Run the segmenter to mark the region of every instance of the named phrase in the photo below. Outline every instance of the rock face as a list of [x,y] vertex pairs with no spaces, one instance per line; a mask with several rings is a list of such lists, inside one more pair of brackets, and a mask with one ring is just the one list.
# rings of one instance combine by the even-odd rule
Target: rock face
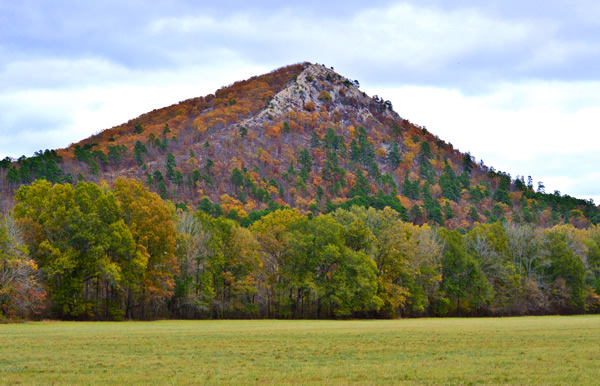
[[275,95],[268,108],[264,110],[255,117],[251,118],[241,123],[248,125],[260,125],[267,120],[275,118],[284,118],[289,111],[296,112],[305,110],[312,111],[319,111],[323,108],[328,111],[333,108],[343,115],[353,114],[363,120],[372,115],[370,108],[376,108],[389,117],[400,118],[397,114],[382,101],[370,97],[360,90],[354,82],[349,80],[320,64],[310,64],[291,82],[282,90]]

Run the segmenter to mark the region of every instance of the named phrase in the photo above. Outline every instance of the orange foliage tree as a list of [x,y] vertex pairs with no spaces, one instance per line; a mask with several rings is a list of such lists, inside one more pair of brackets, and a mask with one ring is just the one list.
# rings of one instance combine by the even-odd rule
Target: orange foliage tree
[[119,178],[114,185],[114,189],[125,223],[129,226],[135,242],[137,251],[147,257],[148,262],[144,276],[140,284],[141,290],[137,299],[138,304],[141,308],[141,318],[147,317],[149,306],[155,309],[164,309],[164,302],[171,295],[174,288],[174,277],[178,270],[177,261],[175,256],[176,244],[176,232],[173,220],[173,212],[168,208],[157,194],[149,192],[139,181]]

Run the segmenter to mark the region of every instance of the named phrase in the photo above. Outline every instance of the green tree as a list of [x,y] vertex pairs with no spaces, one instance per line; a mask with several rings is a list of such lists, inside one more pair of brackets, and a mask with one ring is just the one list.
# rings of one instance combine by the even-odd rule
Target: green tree
[[471,174],[473,167],[473,163],[472,156],[468,153],[464,155],[463,160],[463,169],[467,174]]
[[495,192],[493,196],[493,200],[503,203],[511,207],[513,206],[512,202],[509,197],[508,190],[504,188],[498,188]]
[[141,124],[137,124],[134,129],[134,134],[141,134],[144,130]]
[[232,172],[231,179],[232,182],[235,187],[238,188],[242,187],[244,183],[244,176],[242,172],[237,168],[234,168]]
[[441,252],[429,228],[421,228],[403,222],[399,213],[386,206],[383,210],[369,209],[354,206],[347,210],[338,209],[332,215],[336,221],[346,227],[346,244],[353,249],[364,253],[371,258],[377,267],[378,289],[377,295],[383,302],[380,315],[388,317],[396,317],[409,310],[416,313],[424,312],[434,297],[441,279],[440,270]]
[[299,157],[298,158],[298,164],[303,166],[304,170],[305,168],[308,173],[312,170],[313,161],[311,156],[307,149],[303,149],[300,153]]
[[412,222],[417,223],[421,223],[423,220],[423,214],[421,209],[419,205],[415,204],[414,204],[410,211],[410,217]]
[[161,180],[158,184],[158,193],[162,199],[167,199],[169,196],[168,190],[164,181],[165,180]]
[[392,142],[389,147],[389,149],[387,155],[387,160],[390,164],[391,166],[395,168],[402,160],[399,149],[398,145],[396,142]]
[[166,172],[165,174],[167,179],[169,180],[173,180],[175,176],[175,172],[174,169],[176,166],[176,162],[175,157],[172,153],[168,153],[166,156],[165,165]]
[[0,160],[0,169],[9,169],[11,165],[12,161],[11,161],[10,157],[5,157],[4,159]]
[[402,194],[407,197],[414,200],[418,200],[420,197],[420,185],[418,180],[411,182],[408,177],[408,173],[405,173],[405,177],[402,186]]
[[13,165],[8,171],[6,177],[7,181],[15,185],[19,183],[21,179],[20,177],[19,170]]
[[69,184],[56,184],[52,186],[44,180],[38,180],[33,185],[20,188],[17,192],[15,214],[25,231],[28,247],[44,274],[51,288],[51,296],[57,307],[55,311],[59,317],[92,317],[119,318],[123,315],[120,305],[121,294],[120,287],[132,284],[127,280],[139,273],[139,268],[145,264],[144,258],[135,252],[135,246],[131,232],[120,217],[119,207],[114,196],[107,187],[101,188],[92,183],[79,182],[75,188]]
[[473,206],[471,206],[467,214],[467,219],[471,220],[472,222],[476,222],[480,221],[480,217],[478,212],[476,208]]
[[194,317],[210,315],[209,311],[214,303],[215,291],[209,264],[210,259],[217,247],[212,233],[210,217],[200,214],[180,213],[177,223],[178,236],[177,241],[177,257],[180,270],[176,277],[176,282],[174,294],[175,315],[183,317]]
[[343,136],[339,136],[335,134],[334,130],[332,128],[328,128],[326,133],[323,139],[323,146],[324,148],[332,151],[337,154],[341,151],[345,151],[345,145]]
[[470,175],[465,171],[463,171],[459,177],[459,182],[463,189],[467,190],[467,192],[470,188]]
[[243,316],[256,316],[257,306],[253,300],[257,291],[254,275],[259,264],[257,243],[250,232],[231,220],[222,218],[214,219],[202,212],[193,215],[183,214],[178,225],[181,232],[179,255],[181,270],[177,277],[176,300],[178,304],[185,305],[185,311],[201,315],[221,318]]
[[146,146],[142,144],[142,142],[138,140],[135,144],[134,147],[134,157],[138,166],[144,165],[143,164],[143,154],[147,154],[148,152]]
[[163,175],[161,171],[157,169],[157,170],[154,171],[153,176],[153,180],[158,183],[163,182],[164,182],[164,179]]
[[439,184],[442,190],[442,195],[447,198],[453,201],[458,202],[460,197],[460,189],[459,182],[456,177],[454,171],[447,161],[446,162],[442,174],[439,179]]
[[588,228],[588,237],[586,240],[587,252],[586,261],[590,272],[593,279],[591,284],[595,290],[596,294],[600,294],[600,226],[594,225]]
[[483,224],[474,228],[464,237],[466,252],[476,259],[491,288],[494,290],[494,299],[491,307],[496,310],[504,310],[509,309],[511,303],[516,299],[512,299],[517,293],[519,281],[520,277],[516,275],[516,270],[512,262],[509,246],[509,241],[504,228],[499,222],[492,224]]
[[585,267],[582,260],[571,251],[567,243],[565,235],[555,231],[551,231],[547,233],[544,247],[549,256],[550,264],[547,270],[552,286],[553,293],[552,296],[554,305],[559,311],[570,310],[580,311],[584,310],[585,302]]
[[354,251],[345,245],[344,228],[328,215],[321,215],[312,220],[305,219],[290,225],[291,236],[289,253],[284,261],[283,272],[289,278],[287,290],[291,290],[294,294],[290,300],[291,314],[295,314],[306,298],[315,297],[315,317],[349,316],[358,312],[377,311],[383,303],[377,295],[377,280],[375,263],[362,252]]
[[423,194],[424,206],[426,210],[427,214],[427,218],[436,222],[441,225],[444,225],[443,217],[440,205],[438,201],[432,198],[429,189],[429,184],[425,183],[423,186]]
[[173,180],[176,185],[179,186],[183,185],[184,181],[184,176],[182,172],[178,170],[177,170],[174,175],[174,179]]
[[143,275],[139,277],[136,290],[129,294],[126,304],[126,316],[132,317],[134,310],[139,309],[139,316],[144,318],[153,315],[157,316],[165,312],[165,299],[172,295],[175,283],[174,278],[179,269],[175,255],[176,245],[176,233],[171,209],[166,206],[158,195],[150,192],[138,181],[120,178],[114,183],[114,193],[117,200],[125,223],[131,231],[135,245],[136,254],[147,262],[144,267]]
[[477,261],[471,256],[466,253],[463,238],[457,231],[452,231],[442,228],[440,231],[440,236],[444,244],[442,265],[443,277],[441,288],[452,303],[450,305],[450,310],[459,315],[476,311],[489,304],[492,297],[492,291]]
[[350,144],[350,158],[352,161],[359,162],[362,158],[362,151],[355,139],[352,139],[352,140]]
[[313,131],[311,135],[310,143],[311,149],[319,148],[320,146],[321,139],[316,131]]
[[213,159],[207,158],[206,163],[204,167],[204,168],[206,171],[206,173],[210,175],[211,173],[211,168],[213,167],[214,163]]
[[259,244],[261,253],[260,258],[262,266],[260,280],[265,289],[265,300],[264,309],[267,317],[274,317],[280,312],[280,308],[282,301],[282,294],[279,285],[285,257],[290,247],[289,241],[290,233],[289,227],[294,223],[304,218],[297,211],[286,209],[273,211],[253,223],[250,229],[255,236]]
[[108,159],[111,163],[116,164],[120,162],[122,156],[126,154],[127,152],[127,147],[124,145],[111,145],[108,149]]
[[421,141],[419,156],[419,160],[421,163],[425,160],[429,160],[433,157],[431,151],[430,145],[427,141],[423,141],[422,143]]
[[447,220],[451,219],[455,217],[455,214],[451,207],[449,202],[446,202],[443,207],[443,213],[446,220]]
[[159,149],[164,152],[165,151],[167,150],[169,145],[168,140],[169,139],[165,136],[162,140],[162,141],[158,138],[157,137],[157,141],[160,141],[158,144]]
[[356,179],[354,184],[351,188],[349,192],[349,196],[352,197],[358,196],[362,197],[366,197],[370,191],[369,183],[367,179],[363,173],[361,169],[356,169]]

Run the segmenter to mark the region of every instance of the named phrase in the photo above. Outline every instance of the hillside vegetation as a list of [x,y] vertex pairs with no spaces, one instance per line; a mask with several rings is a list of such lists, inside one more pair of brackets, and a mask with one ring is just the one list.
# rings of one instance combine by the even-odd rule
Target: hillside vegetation
[[532,178],[515,177],[479,163],[468,153],[461,153],[448,143],[395,113],[390,102],[376,97],[369,97],[358,89],[358,81],[351,81],[321,65],[305,63],[287,67],[217,90],[215,94],[184,101],[172,106],[150,112],[117,127],[109,129],[65,149],[40,151],[32,158],[21,157],[15,164],[6,159],[0,165],[0,186],[5,196],[10,196],[13,189],[43,177],[51,182],[106,181],[112,183],[119,177],[136,178],[163,198],[194,209],[208,200],[227,216],[232,209],[243,220],[255,212],[287,206],[315,214],[329,212],[336,207],[353,202],[360,205],[381,207],[393,203],[406,219],[416,224],[431,223],[454,229],[469,229],[476,223],[505,222],[509,224],[527,223],[546,228],[560,224],[571,224],[580,229],[600,221],[598,206],[589,200],[577,199],[557,192],[546,194],[542,182],[534,184]]
[[543,183],[493,170],[394,112],[390,102],[361,92],[358,81],[348,79],[321,65],[303,62],[217,90],[214,95],[191,99],[144,115],[63,149],[39,151],[32,157],[0,161],[0,187],[4,215],[0,231],[0,251],[4,269],[0,284],[0,313],[5,316],[98,319],[173,317],[196,318],[278,317],[283,318],[376,317],[436,315],[496,315],[597,312],[600,304],[600,211],[592,201],[544,191]]

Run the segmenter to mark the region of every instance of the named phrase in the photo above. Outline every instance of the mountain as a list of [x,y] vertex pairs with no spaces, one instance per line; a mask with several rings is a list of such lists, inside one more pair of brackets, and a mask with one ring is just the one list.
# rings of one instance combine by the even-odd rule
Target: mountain
[[531,180],[512,176],[475,162],[469,153],[461,153],[449,143],[398,115],[390,102],[375,96],[370,97],[360,90],[358,81],[350,80],[320,64],[302,63],[289,66],[221,88],[213,94],[188,100],[144,114],[122,125],[105,130],[65,149],[40,151],[34,157],[0,161],[0,189],[7,200],[15,188],[41,177],[53,182],[102,181],[113,182],[120,176],[139,179],[152,190],[183,208],[201,209],[214,215],[225,215],[247,225],[271,210],[287,206],[315,214],[355,204],[380,208],[389,206],[401,213],[404,219],[419,224],[428,222],[454,229],[469,229],[476,223],[503,221],[510,223],[532,223],[545,228],[565,222],[580,228],[600,222],[600,210],[592,202],[558,194],[545,194],[541,188],[535,191]]

